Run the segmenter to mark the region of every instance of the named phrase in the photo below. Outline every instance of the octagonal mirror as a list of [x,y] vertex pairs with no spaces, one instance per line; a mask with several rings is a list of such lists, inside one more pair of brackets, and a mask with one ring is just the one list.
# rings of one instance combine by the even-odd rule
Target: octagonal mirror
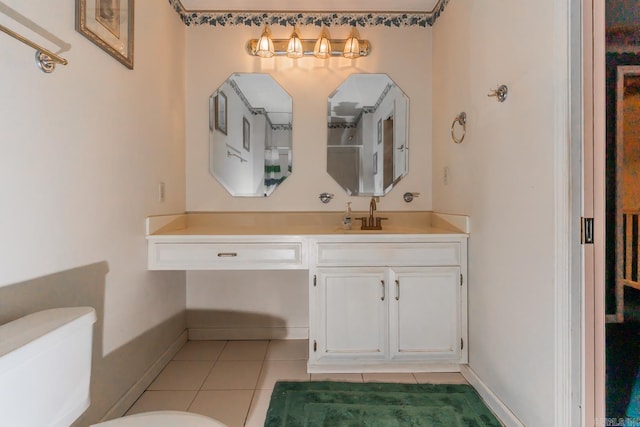
[[328,98],[327,171],[348,194],[354,196],[381,196],[386,194],[408,173],[408,114],[409,100],[402,90],[385,74],[354,74],[347,78]]
[[288,93],[268,74],[234,73],[209,97],[210,173],[232,196],[247,197],[267,197],[290,175],[292,169],[292,100]]

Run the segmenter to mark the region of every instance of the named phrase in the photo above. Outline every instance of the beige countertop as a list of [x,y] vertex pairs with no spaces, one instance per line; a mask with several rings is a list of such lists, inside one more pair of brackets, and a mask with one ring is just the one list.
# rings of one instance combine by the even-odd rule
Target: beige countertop
[[360,230],[361,221],[356,218],[368,217],[368,212],[353,212],[352,219],[353,223],[351,231],[342,228],[343,212],[194,212],[172,215],[153,216],[147,218],[147,236],[173,236],[186,235],[190,236],[223,235],[346,235],[389,234],[469,234],[469,220],[468,216],[436,213],[428,211],[394,212],[383,212],[375,212],[375,217],[389,218],[382,222],[382,230]]

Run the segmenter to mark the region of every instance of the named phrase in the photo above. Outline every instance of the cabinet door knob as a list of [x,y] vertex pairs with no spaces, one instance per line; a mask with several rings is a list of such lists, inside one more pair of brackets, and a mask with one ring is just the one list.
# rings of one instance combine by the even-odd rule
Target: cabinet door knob
[[396,286],[396,296],[395,298],[398,302],[400,298],[400,283],[398,279],[395,280]]
[[385,299],[385,284],[384,280],[381,280],[382,290],[382,295],[381,300],[384,301]]

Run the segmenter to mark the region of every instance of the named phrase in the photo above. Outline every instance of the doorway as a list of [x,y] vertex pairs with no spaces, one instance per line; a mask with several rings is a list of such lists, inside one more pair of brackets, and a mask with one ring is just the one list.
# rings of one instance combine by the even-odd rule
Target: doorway
[[607,28],[608,38],[606,60],[606,95],[607,109],[606,124],[606,227],[607,231],[605,268],[606,358],[606,418],[613,419],[640,416],[640,405],[635,403],[640,397],[640,378],[638,374],[640,367],[640,285],[638,274],[638,249],[640,201],[640,55],[632,52],[619,52],[611,49],[611,39],[615,39],[616,28]]
[[[594,55],[593,69],[601,69],[603,73],[594,75],[594,93],[601,93],[600,99],[594,95],[594,122],[598,121],[598,112],[603,116],[602,133],[595,132],[594,147],[602,146],[604,172],[602,176],[604,207],[601,220],[605,223],[605,242],[601,259],[594,262],[603,264],[602,285],[596,283],[596,332],[599,320],[603,322],[604,342],[600,347],[596,341],[595,352],[604,355],[603,370],[603,395],[599,396],[596,378],[596,408],[600,397],[604,407],[600,415],[596,410],[596,419],[605,418],[607,422],[640,417],[640,397],[640,283],[638,279],[638,214],[640,210],[640,141],[640,68],[640,29],[635,11],[639,3],[635,0],[607,0],[602,11],[604,15],[600,21],[605,28],[601,33],[595,30],[598,19],[594,19],[594,36],[604,40],[593,40],[603,46],[602,53]],[[597,16],[594,2],[594,16]]]

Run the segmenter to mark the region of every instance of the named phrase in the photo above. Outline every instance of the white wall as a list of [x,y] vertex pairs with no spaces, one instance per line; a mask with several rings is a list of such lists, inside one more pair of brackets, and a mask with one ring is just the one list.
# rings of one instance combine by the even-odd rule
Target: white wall
[[[227,129],[226,134],[216,129],[210,134],[209,143],[209,169],[210,173],[216,172],[218,182],[229,191],[238,194],[255,194],[256,190],[254,175],[255,166],[254,157],[256,152],[255,148],[250,154],[243,149],[243,118],[253,119],[251,113],[246,105],[228,82],[224,82],[219,88],[226,98]],[[262,172],[264,172],[264,154],[262,160]],[[236,120],[228,120],[231,116]],[[228,155],[229,151],[235,155]],[[254,131],[256,126],[251,126]]]
[[[147,215],[183,211],[185,206],[184,157],[185,30],[172,8],[155,0],[137,0],[135,16],[135,71],[129,70],[74,30],[74,1],[25,2],[20,0],[5,0],[5,4],[71,45],[71,49],[61,55],[69,60],[68,66],[58,66],[53,74],[45,75],[34,65],[34,50],[0,33],[0,97],[0,144],[2,148],[0,159],[0,287],[33,278],[105,260],[109,265],[105,294],[104,350],[107,354],[183,310],[185,306],[184,274],[151,273],[146,270],[146,243],[144,237],[144,219]],[[0,23],[15,29],[56,51],[55,46],[0,14]],[[165,181],[167,200],[163,203],[157,202],[157,185]]]
[[[554,187],[555,143],[569,143],[555,140],[555,129],[562,117],[554,117],[555,99],[567,87],[555,86],[555,55],[562,50],[561,40],[554,40],[554,0],[519,2],[457,0],[450,3],[434,28],[434,141],[433,198],[435,210],[470,215],[472,227],[469,243],[469,363],[471,368],[526,426],[552,425],[554,417],[554,242]],[[450,133],[451,123],[461,110],[467,113],[467,135],[462,145],[452,143]],[[509,98],[502,104],[487,96],[489,89],[495,89],[501,83],[509,86]],[[443,170],[449,168],[448,185],[443,182]]]
[[[409,97],[410,123],[409,142],[412,151],[409,167],[409,174],[390,195],[386,196],[379,204],[380,210],[425,210],[431,207],[431,28],[410,27],[402,28],[367,27],[360,30],[360,37],[371,41],[373,51],[369,57],[352,60],[333,58],[327,61],[305,58],[296,61],[283,57],[262,59],[248,55],[244,47],[249,39],[258,37],[263,29],[256,27],[223,27],[198,26],[187,28],[187,210],[192,211],[342,211],[347,201],[352,201],[354,210],[367,210],[369,200],[364,197],[349,197],[326,172],[326,129],[327,97],[352,73],[387,73]],[[208,97],[234,72],[269,73],[293,98],[293,173],[269,198],[232,198],[208,172]],[[272,26],[273,38],[289,38],[291,27]],[[318,27],[299,27],[301,38],[316,38],[319,32]],[[347,38],[349,27],[330,27],[331,38]],[[402,199],[402,194],[407,191],[420,192],[421,196],[408,206]],[[321,204],[317,196],[324,191],[336,194],[336,198],[328,205]]]
[[[373,51],[369,57],[352,60],[333,58],[327,61],[305,58],[296,61],[286,58],[259,59],[246,54],[245,47],[248,40],[259,36],[263,29],[255,27],[204,27],[187,28],[187,179],[187,211],[340,211],[345,209],[347,201],[353,201],[353,210],[368,210],[369,199],[365,197],[349,197],[326,172],[327,102],[329,95],[352,73],[387,73],[409,97],[410,122],[409,141],[411,152],[408,176],[377,205],[380,210],[431,210],[431,28],[366,28],[360,30],[360,37],[371,41]],[[208,97],[234,72],[269,73],[293,98],[293,173],[267,198],[232,198],[208,172]],[[211,272],[189,272],[187,276],[187,309],[200,312],[210,311],[212,320],[220,310],[244,313],[257,313],[274,318],[281,327],[300,328],[308,327],[307,290],[306,275],[295,272],[269,272],[258,275],[248,272],[233,272],[226,274]],[[260,319],[239,316],[233,327],[256,327]],[[299,27],[301,38],[316,38],[319,32],[318,27]],[[273,38],[288,38],[292,29],[273,25]],[[346,38],[349,32],[347,27],[330,27],[331,38]],[[401,199],[405,191],[420,192],[421,196],[408,205]],[[329,205],[323,205],[318,197],[321,192],[332,192],[336,197]],[[231,288],[237,295],[229,294]]]

